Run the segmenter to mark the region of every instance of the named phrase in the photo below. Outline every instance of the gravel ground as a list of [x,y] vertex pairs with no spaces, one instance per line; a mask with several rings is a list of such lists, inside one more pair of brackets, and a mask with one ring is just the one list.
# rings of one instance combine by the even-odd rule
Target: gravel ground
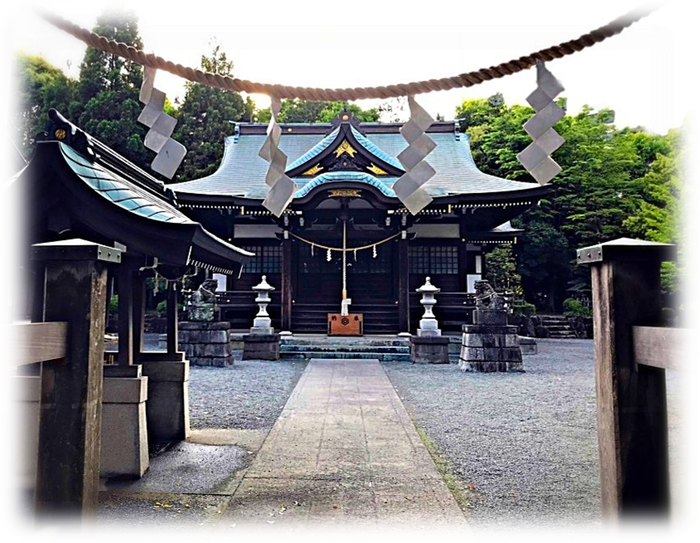
[[259,429],[271,429],[277,419],[306,365],[305,361],[236,361],[234,365],[228,368],[215,368],[191,366],[189,386],[190,402],[190,424],[192,428]]
[[[524,357],[525,374],[477,374],[460,372],[455,365],[415,365],[396,363],[383,363],[391,381],[415,422],[439,447],[451,464],[454,472],[469,491],[471,506],[468,516],[474,525],[547,525],[596,524],[600,522],[600,499],[596,429],[593,342],[589,340],[538,340],[539,354]],[[675,376],[668,373],[669,409],[673,444],[674,406],[677,384]]]

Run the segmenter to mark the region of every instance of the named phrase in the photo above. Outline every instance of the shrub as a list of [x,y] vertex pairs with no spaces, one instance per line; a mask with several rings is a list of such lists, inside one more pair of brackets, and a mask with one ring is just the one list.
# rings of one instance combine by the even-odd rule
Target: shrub
[[119,299],[118,294],[117,296],[116,294],[111,296],[109,304],[109,312],[110,314],[114,314],[118,313]]
[[563,303],[565,316],[579,317],[583,317],[588,318],[592,317],[592,313],[591,309],[583,304],[579,300],[572,298],[566,298]]
[[515,302],[513,306],[513,313],[515,316],[530,317],[536,314],[536,309],[535,305],[524,301],[519,302]]

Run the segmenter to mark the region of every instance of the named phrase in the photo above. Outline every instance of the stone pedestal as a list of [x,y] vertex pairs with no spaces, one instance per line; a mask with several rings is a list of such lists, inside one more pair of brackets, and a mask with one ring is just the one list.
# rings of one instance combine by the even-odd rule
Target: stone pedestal
[[529,337],[519,336],[519,340],[520,348],[522,355],[533,355],[537,354],[537,344],[535,338]]
[[184,353],[192,366],[206,366],[225,367],[233,364],[230,324],[229,322],[206,322],[189,321],[179,323],[178,343],[180,348]]
[[[103,383],[103,394],[100,463],[100,477],[142,477],[149,468],[146,404],[148,393],[148,378],[141,375],[139,365],[130,368],[139,368],[137,377],[105,377]],[[23,471],[33,478],[36,473],[38,438],[39,406],[41,379],[34,376],[16,377],[23,424],[24,447],[23,452]]]
[[255,334],[251,333],[244,336],[244,341],[243,360],[250,360],[254,359],[263,360],[279,360],[280,356],[280,334],[276,333],[266,334]]
[[149,440],[151,444],[185,440],[190,434],[189,419],[189,361],[184,359],[183,353],[170,354],[153,352],[141,354],[147,359],[142,361],[143,373],[149,377],[148,388],[148,399],[146,410]]
[[100,477],[143,477],[149,466],[146,403],[148,396],[148,377],[141,375],[141,366],[131,366],[123,369],[133,373],[133,377],[119,375],[119,371],[115,372],[106,366],[103,388],[100,469]]
[[419,364],[449,364],[449,338],[440,336],[435,337],[427,336],[411,336],[411,362]]
[[475,324],[469,325],[463,325],[463,335],[459,366],[462,371],[491,372],[524,372],[518,334],[518,326],[507,326],[507,315],[504,310],[494,309],[476,309],[473,314]]

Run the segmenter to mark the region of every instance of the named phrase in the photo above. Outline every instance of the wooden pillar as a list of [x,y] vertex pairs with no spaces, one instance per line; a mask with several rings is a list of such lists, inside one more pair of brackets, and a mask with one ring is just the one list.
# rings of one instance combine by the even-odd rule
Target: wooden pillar
[[141,354],[144,349],[144,335],[145,313],[145,278],[135,271],[132,284],[133,332],[133,338],[132,351],[133,360],[137,363],[141,358]]
[[632,325],[657,325],[661,319],[660,262],[672,258],[673,246],[623,239],[578,250],[578,263],[591,263],[593,302],[597,413],[602,505],[604,516],[610,519],[652,514],[667,515],[669,511],[669,478],[665,370],[635,364],[632,348]]
[[285,237],[282,241],[282,256],[281,285],[281,328],[285,331],[291,331],[292,325],[292,301],[293,297],[292,286],[292,241],[288,236],[288,232],[285,230]]
[[118,308],[118,342],[117,365],[122,366],[133,365],[133,278],[134,272],[132,268],[125,264],[120,267],[117,276],[117,283],[119,299]]
[[398,297],[399,319],[399,332],[410,332],[410,318],[409,295],[409,256],[408,241],[405,230],[403,230],[398,242],[398,268],[397,272],[398,278]]
[[117,249],[78,240],[33,245],[33,259],[46,262],[46,279],[44,320],[48,322],[67,321],[67,348],[65,361],[61,363],[42,363],[38,456],[35,499],[38,514],[93,513],[97,505],[99,477],[105,314],[107,277],[106,264],[121,262],[121,252]]
[[168,283],[166,314],[167,350],[168,355],[175,355],[178,351],[178,309],[177,305],[178,301],[177,282]]
[[468,255],[466,245],[466,234],[467,232],[465,220],[461,220],[459,226],[458,257],[458,264],[459,282],[458,291],[463,292],[467,292],[467,275],[469,272],[470,264],[469,259],[471,255]]

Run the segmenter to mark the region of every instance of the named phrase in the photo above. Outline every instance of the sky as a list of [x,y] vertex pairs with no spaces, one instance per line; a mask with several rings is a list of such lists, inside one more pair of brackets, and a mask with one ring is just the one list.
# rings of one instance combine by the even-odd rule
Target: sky
[[[163,8],[164,3],[91,1],[37,2],[32,6],[53,11],[90,30],[99,14],[108,7],[132,9],[137,13],[145,50],[186,66],[198,67],[201,55],[210,52],[217,42],[234,63],[234,75],[249,80],[308,86],[371,86],[450,76],[496,64],[576,37],[606,23],[638,5],[635,0],[569,2],[551,0],[486,2],[433,0],[414,4],[360,0],[339,5],[311,0],[290,2],[198,2],[189,4],[196,9],[184,9],[182,2]],[[669,2],[656,12],[617,36],[575,55],[549,63],[548,67],[564,85],[570,112],[577,113],[584,104],[615,109],[617,126],[641,126],[658,134],[681,125],[688,109],[690,95],[679,67],[683,52],[679,24],[688,24],[681,3]],[[86,46],[35,16],[31,9],[16,9],[4,18],[7,27],[4,36],[10,58],[16,50],[41,55],[76,77]],[[454,119],[455,109],[464,99],[489,96],[501,91],[508,104],[523,103],[535,86],[534,69],[471,88],[425,94],[417,99],[431,114]],[[155,82],[172,99],[184,95],[184,80],[161,72]],[[266,96],[253,96],[260,108],[270,104]],[[357,102],[363,108],[376,106],[379,101]]]

